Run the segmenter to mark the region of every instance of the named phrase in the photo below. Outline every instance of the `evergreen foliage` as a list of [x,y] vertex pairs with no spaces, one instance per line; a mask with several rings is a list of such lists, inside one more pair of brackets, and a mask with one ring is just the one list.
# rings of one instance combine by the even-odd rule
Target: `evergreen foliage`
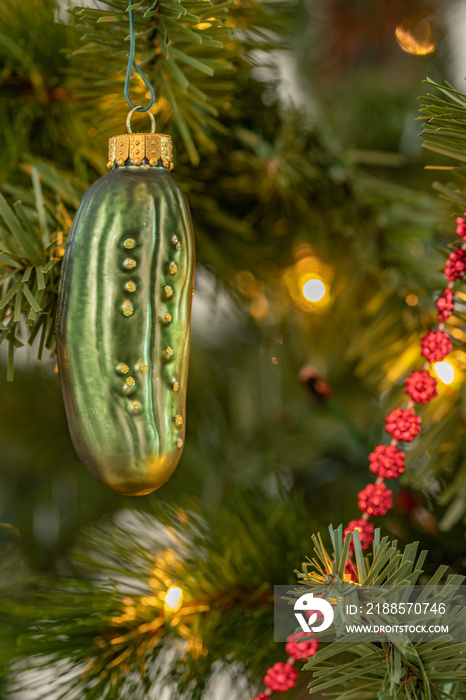
[[[441,206],[398,155],[370,149],[372,129],[391,145],[398,134],[384,119],[383,96],[391,90],[375,73],[367,95],[353,95],[354,83],[342,90],[333,112],[352,109],[352,100],[365,112],[363,151],[340,141],[319,109],[319,74],[302,82],[311,97],[297,109],[280,100],[279,74],[291,54],[308,70],[327,38],[309,42],[322,18],[325,2],[160,0],[134,3],[138,62],[155,85],[157,131],[166,130],[175,138],[175,176],[190,200],[197,239],[198,278],[188,400],[188,440],[178,472],[158,497],[128,500],[99,490],[79,464],[66,437],[56,378],[48,370],[18,373],[16,386],[2,385],[0,522],[16,524],[29,560],[49,571],[39,577],[18,554],[16,535],[0,523],[0,537],[15,539],[0,567],[1,652],[0,695],[9,697],[25,689],[36,698],[158,698],[165,685],[173,697],[196,699],[215,692],[219,670],[243,685],[246,700],[249,682],[259,690],[266,668],[285,658],[282,646],[272,644],[271,585],[294,581],[293,569],[309,553],[312,532],[324,532],[329,521],[355,518],[357,492],[368,480],[367,455],[382,438],[383,415],[400,403],[404,376],[419,364],[419,337],[435,323],[434,298],[446,283],[441,269],[446,251],[456,241],[451,216],[461,216],[466,208],[462,165],[448,175],[452,182],[435,184],[444,201]],[[122,93],[127,52],[127,5],[124,0],[105,0],[98,7],[73,7],[64,21],[52,0],[0,3],[0,340],[8,379],[13,379],[13,358],[22,366],[22,343],[54,364],[54,320],[62,250],[80,199],[89,184],[106,171],[106,137],[121,132],[127,110]],[[384,529],[404,542],[422,537],[432,556],[425,562],[416,545],[398,545],[381,536],[365,558],[356,543],[357,569],[362,582],[376,559],[403,580],[428,580],[442,562],[460,571],[464,558],[466,468],[463,429],[466,393],[459,381],[423,410],[423,434],[410,448],[393,512],[383,520]],[[311,694],[332,693],[335,698],[466,698],[464,645],[324,645],[301,675]],[[464,95],[450,87],[428,81],[440,94],[423,96],[426,148],[463,162]],[[340,577],[346,560],[340,527],[327,547],[318,535],[311,540]],[[455,348],[452,357],[460,377],[465,369],[463,308],[449,322]],[[304,301],[301,287],[309,275],[319,275],[329,292],[321,307]],[[62,555],[82,523],[94,523],[103,511],[117,513],[84,532],[70,560]],[[184,594],[183,608],[170,615],[163,605],[169,586],[179,586]],[[57,535],[47,534],[47,507],[61,522]],[[323,584],[305,565],[298,580],[312,586]],[[148,102],[139,78],[131,81],[131,97]],[[396,109],[405,114],[414,108],[400,94]]]
[[[10,693],[29,686],[39,699],[59,690],[59,697],[114,698],[158,698],[166,686],[172,689],[173,697],[199,699],[220,668],[235,670],[241,675],[246,667],[252,676],[260,677],[263,664],[270,662],[270,654],[279,659],[284,645],[275,646],[269,634],[273,621],[273,581],[293,582],[293,566],[298,551],[305,555],[311,525],[301,500],[263,493],[261,499],[242,489],[226,501],[222,509],[209,509],[206,514],[210,524],[196,510],[159,504],[151,514],[122,509],[113,520],[90,528],[81,538],[72,556],[72,567],[67,577],[56,580],[48,578],[16,587],[7,604],[0,604],[2,622],[9,635],[7,644],[16,644],[16,662],[11,669]],[[163,604],[167,591],[175,585],[184,591],[181,608],[171,611]],[[38,670],[35,675],[21,673],[21,668]],[[46,671],[53,669],[53,681]]]

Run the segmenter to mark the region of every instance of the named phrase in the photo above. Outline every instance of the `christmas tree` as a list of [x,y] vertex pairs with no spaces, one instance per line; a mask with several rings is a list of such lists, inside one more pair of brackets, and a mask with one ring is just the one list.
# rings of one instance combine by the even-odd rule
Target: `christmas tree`
[[[1,637],[0,693],[3,698],[169,699],[304,698],[461,698],[466,697],[466,644],[422,643],[286,644],[273,642],[273,584],[286,584],[462,582],[466,478],[464,455],[464,255],[466,195],[463,169],[466,96],[447,82],[461,16],[435,2],[346,3],[339,0],[176,0],[106,1],[66,9],[52,0],[4,1],[0,8],[0,143],[0,328],[2,388],[0,431]],[[128,108],[124,94],[132,12],[137,62],[128,86],[133,105],[149,103],[153,86],[156,130],[173,136],[175,159],[174,177],[190,201],[196,241],[196,270],[184,452],[168,484],[148,497],[123,496],[103,489],[81,465],[69,437],[56,369],[55,321],[63,255],[79,201],[92,183],[107,172],[107,140],[122,131]],[[422,429],[405,432],[397,409],[422,416]],[[133,129],[147,130],[147,115],[133,114]],[[383,507],[374,508],[374,488],[380,488]],[[388,457],[385,427],[396,444]]]

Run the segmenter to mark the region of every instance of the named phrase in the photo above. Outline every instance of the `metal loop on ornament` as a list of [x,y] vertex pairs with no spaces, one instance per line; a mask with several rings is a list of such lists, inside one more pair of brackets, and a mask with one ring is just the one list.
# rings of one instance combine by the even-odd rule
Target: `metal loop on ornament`
[[[131,134],[133,133],[131,127],[131,117],[135,111],[144,111],[144,108],[140,106],[137,106],[129,111],[126,121],[126,125],[128,133]],[[155,133],[156,125],[154,117],[152,113],[149,111],[146,113],[149,115],[151,123],[151,133]]]

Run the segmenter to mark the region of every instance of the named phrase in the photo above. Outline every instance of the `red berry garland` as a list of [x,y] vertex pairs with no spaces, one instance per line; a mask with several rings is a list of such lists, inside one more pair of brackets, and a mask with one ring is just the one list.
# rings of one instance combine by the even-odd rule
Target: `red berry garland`
[[309,658],[316,653],[319,644],[317,640],[309,639],[305,641],[299,641],[299,640],[310,636],[305,632],[298,632],[287,637],[287,643],[285,647],[287,654],[297,660],[301,658]]
[[456,231],[457,235],[461,237],[465,242],[466,240],[466,220],[460,217],[456,219]]
[[370,467],[370,471],[379,477],[392,479],[396,478],[404,471],[405,463],[405,454],[393,445],[378,445],[373,452],[369,455]]
[[454,295],[451,289],[446,288],[442,293],[438,300],[437,299],[436,304],[438,311],[438,317],[441,322],[445,322],[451,315],[454,307]]
[[363,490],[358,493],[358,507],[364,512],[374,516],[385,515],[388,510],[392,507],[392,492],[383,484],[368,484]]
[[[344,532],[344,537],[353,532],[358,531],[362,551],[369,547],[374,537],[374,525],[367,520],[371,516],[384,515],[392,506],[392,492],[383,484],[383,479],[395,479],[404,471],[405,454],[393,444],[398,441],[411,442],[421,431],[421,418],[409,407],[405,409],[397,408],[386,416],[385,430],[393,437],[391,445],[378,445],[369,456],[370,471],[378,477],[376,484],[368,484],[358,495],[358,506],[363,512],[362,518],[350,521]],[[293,667],[294,660],[308,658],[316,653],[318,646],[318,640],[298,641],[308,633],[300,632],[287,637],[286,652],[290,655],[287,663],[278,662],[267,671],[264,682],[269,690],[257,696],[254,700],[268,700],[271,692],[285,692],[296,685],[298,670]],[[454,281],[462,278],[466,271],[466,218],[456,218],[456,233],[463,241],[462,246],[451,253],[446,261],[445,274],[450,282],[437,300],[438,318],[442,324],[451,316],[454,308],[454,294],[451,288]],[[437,380],[426,370],[414,370],[406,379],[404,391],[408,394],[412,402],[425,404],[437,395]],[[448,335],[442,330],[428,332],[420,341],[421,353],[429,363],[440,362],[452,351],[452,344]],[[346,580],[358,581],[358,574],[352,561],[349,557],[345,566]],[[350,557],[354,552],[354,543],[352,538],[349,550]]]
[[295,686],[298,675],[298,670],[290,663],[277,662],[268,670],[263,683],[274,692],[284,692]]
[[455,250],[449,255],[445,267],[445,275],[450,281],[454,281],[460,279],[464,276],[466,269],[466,252],[461,248]]
[[385,430],[397,440],[401,440],[411,442],[420,433],[421,419],[413,410],[409,408],[404,410],[400,408],[397,408],[386,417],[386,423]]
[[452,344],[448,335],[442,331],[430,331],[420,340],[421,350],[421,354],[430,362],[440,362],[452,351]]
[[414,402],[421,402],[425,404],[437,395],[437,380],[426,370],[415,370],[411,375],[407,377],[404,391],[407,393]]
[[[374,532],[374,528],[373,524],[363,519],[356,520],[351,520],[344,532],[345,537],[349,533],[356,531],[358,531],[361,544],[361,548],[364,550],[369,547],[373,539]],[[354,545],[352,540],[350,547],[350,552],[354,550]]]

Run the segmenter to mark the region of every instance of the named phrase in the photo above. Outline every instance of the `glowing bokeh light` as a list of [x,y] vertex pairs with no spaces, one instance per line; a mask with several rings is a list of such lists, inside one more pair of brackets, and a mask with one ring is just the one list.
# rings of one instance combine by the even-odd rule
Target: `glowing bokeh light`
[[304,284],[303,289],[303,295],[308,301],[315,302],[322,300],[326,293],[326,289],[324,283],[319,279],[314,278],[309,280]]
[[419,299],[418,299],[417,295],[412,293],[412,294],[407,295],[406,300],[405,298],[406,303],[410,306],[414,306],[418,304]]
[[450,384],[454,381],[455,377],[455,372],[454,368],[450,363],[446,361],[434,363],[434,370],[439,379],[445,384]]
[[430,54],[435,50],[437,43],[432,34],[431,24],[425,18],[421,19],[415,18],[407,18],[396,27],[395,34],[396,39],[401,48],[406,52],[415,55],[422,56]]
[[172,612],[176,612],[181,607],[182,603],[183,596],[183,592],[181,588],[173,586],[169,588],[164,598],[165,608]]

